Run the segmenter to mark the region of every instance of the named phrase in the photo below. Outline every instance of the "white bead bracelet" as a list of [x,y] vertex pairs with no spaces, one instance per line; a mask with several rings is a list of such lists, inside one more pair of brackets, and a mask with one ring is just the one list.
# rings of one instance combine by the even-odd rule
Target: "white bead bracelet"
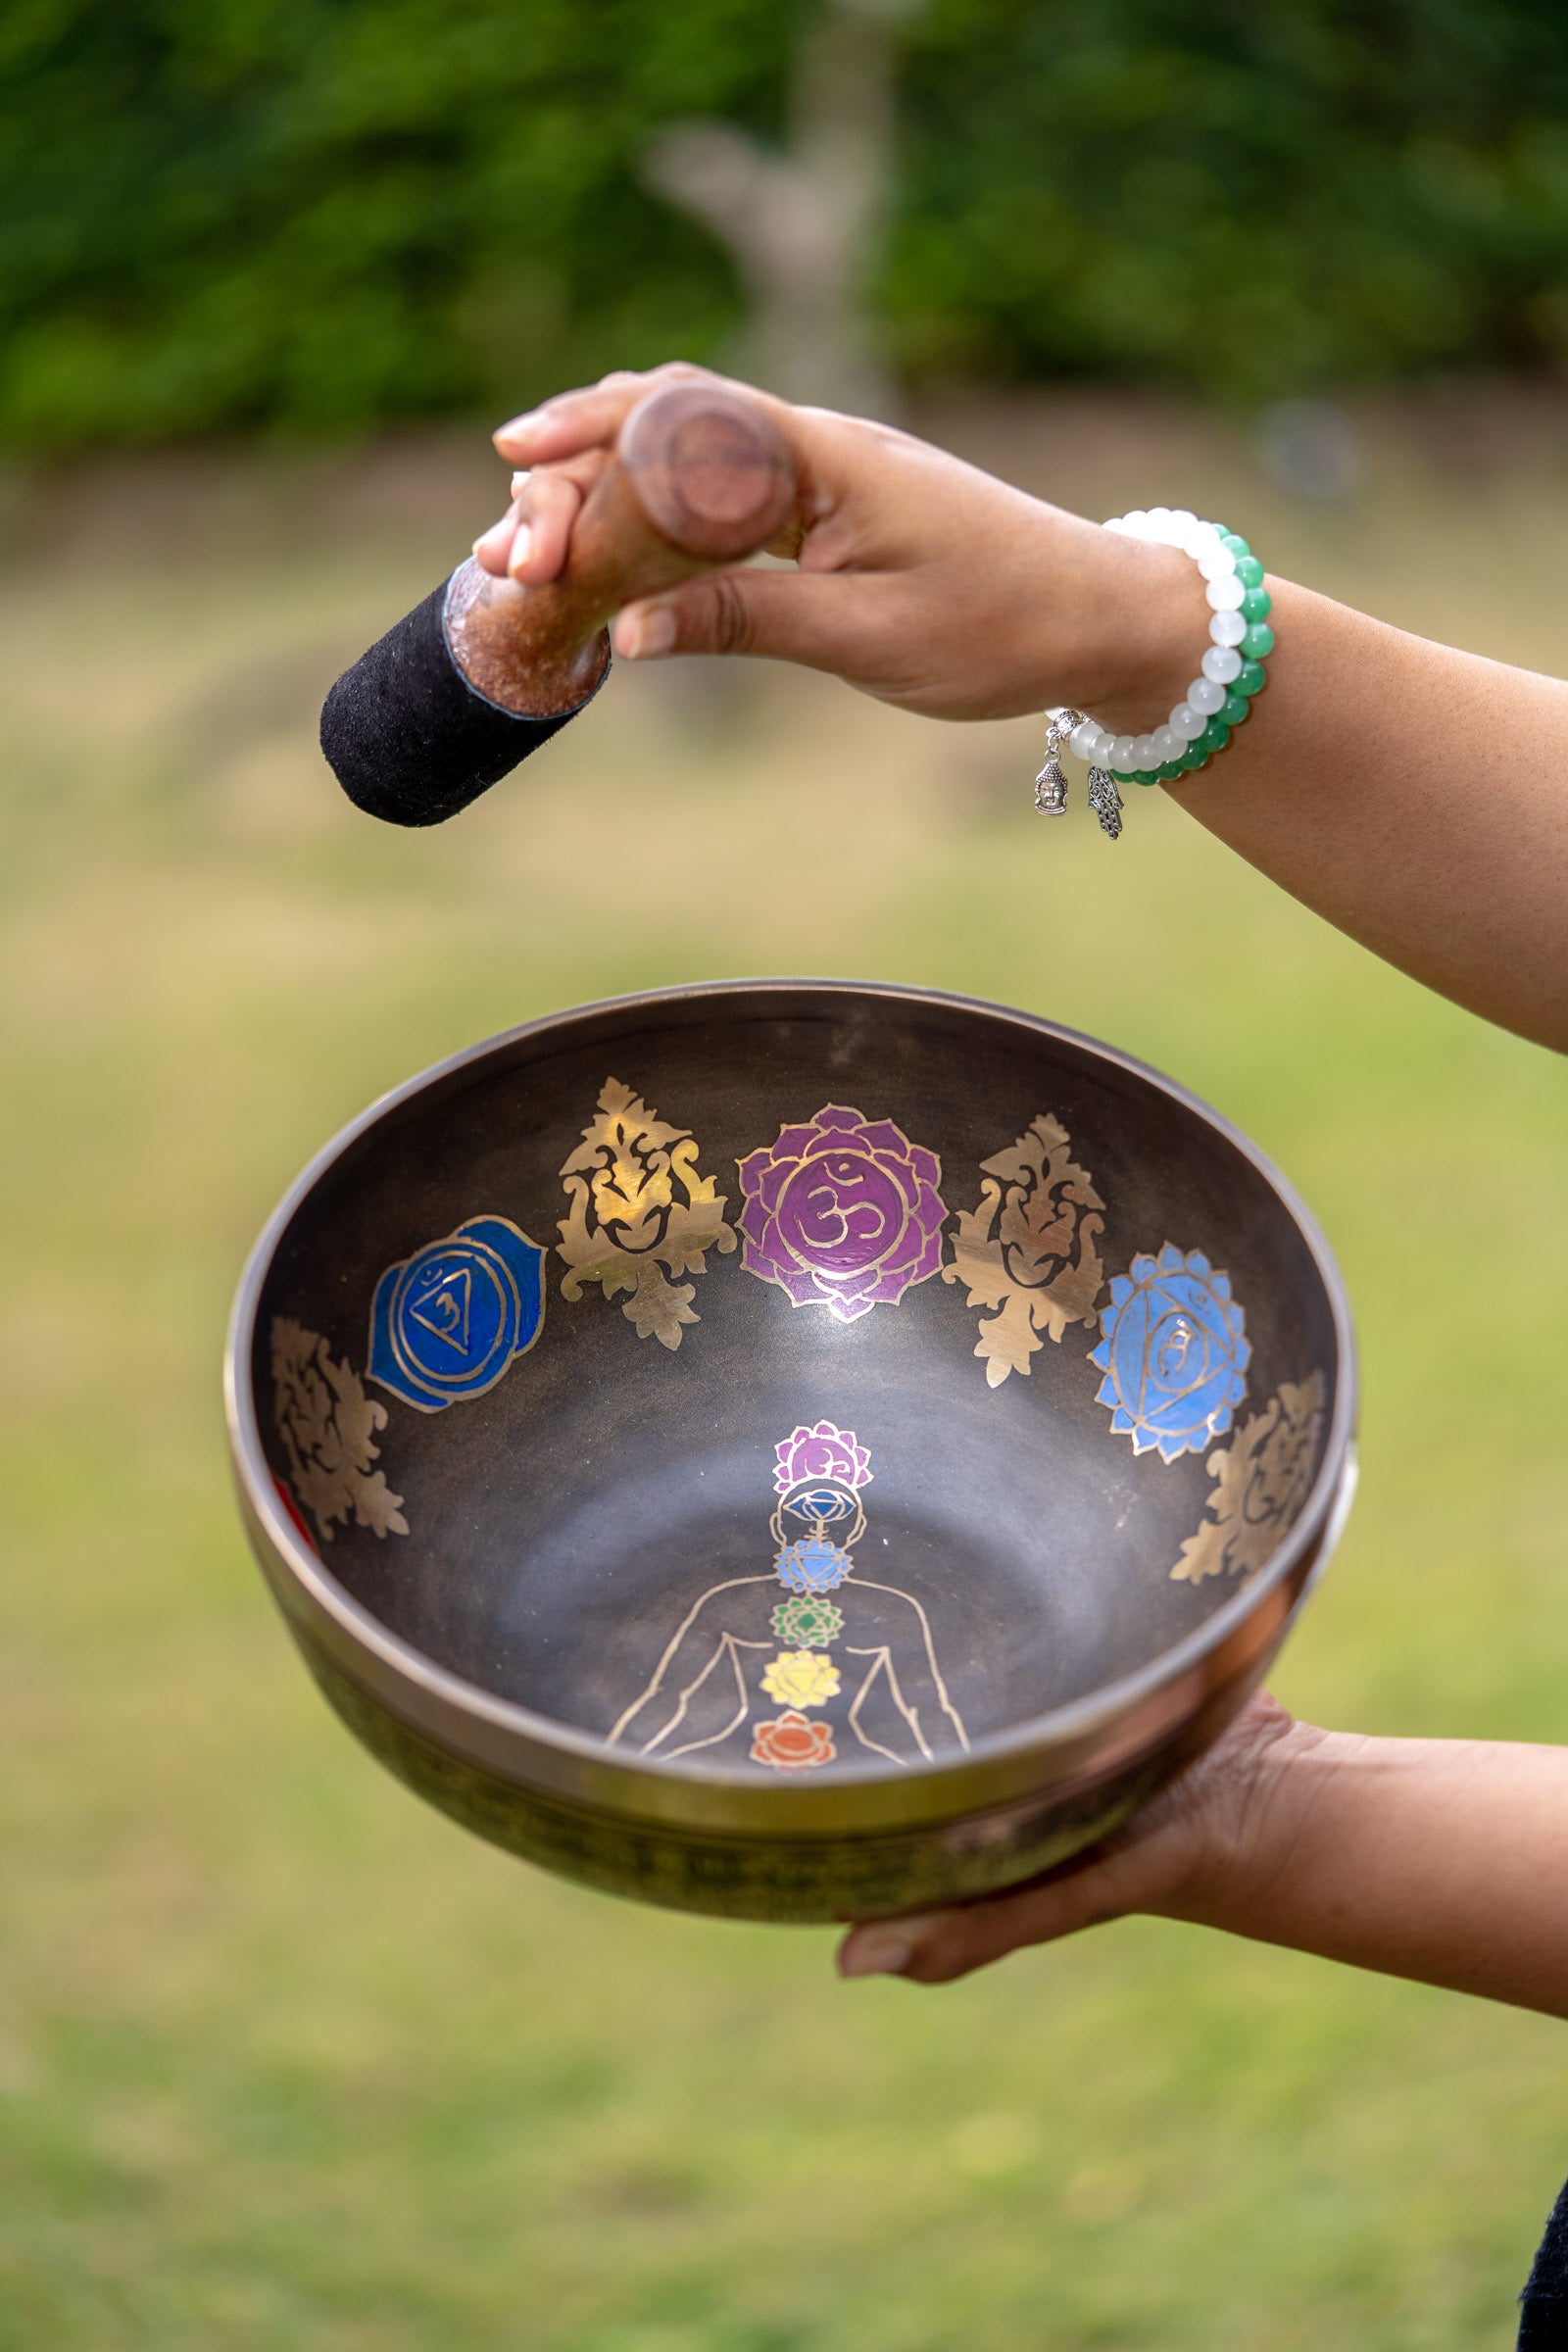
[[1184,509],[1155,508],[1111,518],[1104,527],[1121,535],[1181,548],[1195,560],[1203,578],[1212,619],[1200,672],[1163,723],[1147,734],[1115,736],[1093,717],[1065,707],[1049,714],[1047,760],[1037,779],[1036,806],[1043,813],[1057,814],[1066,807],[1066,781],[1057,758],[1063,744],[1090,765],[1090,801],[1112,839],[1120,832],[1120,783],[1151,785],[1200,769],[1223,748],[1267,680],[1264,664],[1276,642],[1267,618],[1271,603],[1261,566],[1245,540]]

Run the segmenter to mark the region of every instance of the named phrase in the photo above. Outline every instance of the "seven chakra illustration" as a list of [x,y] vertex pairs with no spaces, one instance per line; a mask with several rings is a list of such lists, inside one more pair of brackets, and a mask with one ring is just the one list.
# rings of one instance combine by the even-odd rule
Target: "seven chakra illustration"
[[[773,1574],[729,1578],[707,1589],[686,1612],[645,1688],[615,1722],[608,1741],[673,1758],[715,1748],[744,1732],[750,1761],[784,1773],[808,1770],[836,1761],[843,1740],[900,1766],[934,1757],[940,1747],[968,1749],[967,1734],[942,1675],[926,1611],[912,1595],[881,1581],[853,1581],[849,1544],[865,1529],[859,1491],[870,1482],[869,1451],[851,1431],[821,1420],[799,1426],[775,1447],[775,1504],[769,1526],[777,1548]],[[756,1692],[784,1710],[774,1718],[755,1720]],[[809,1715],[842,1700],[836,1729]],[[839,1602],[820,1597],[829,1584],[840,1591]],[[782,1582],[789,1597],[770,1600]]]
[[559,1253],[569,1270],[561,1284],[564,1298],[575,1300],[586,1283],[598,1283],[607,1298],[630,1292],[622,1311],[642,1338],[654,1336],[669,1350],[679,1347],[683,1327],[698,1322],[692,1283],[672,1283],[666,1276],[705,1273],[708,1250],[729,1252],[736,1249],[735,1231],[725,1218],[726,1199],[697,1169],[699,1145],[688,1131],[666,1123],[624,1084],[611,1077],[600,1093],[598,1110],[561,1170],[569,1210],[560,1226]]
[[1097,1246],[1103,1229],[1103,1202],[1087,1172],[1074,1162],[1067,1132],[1054,1116],[1041,1113],[1011,1147],[981,1162],[981,1199],[974,1211],[958,1211],[953,1261],[942,1269],[944,1283],[963,1282],[970,1305],[999,1310],[981,1322],[974,1354],[985,1362],[988,1385],[998,1387],[1014,1371],[1027,1376],[1045,1336],[1058,1344],[1073,1321],[1092,1322],[1104,1276]]
[[333,1360],[325,1338],[281,1315],[273,1319],[270,1337],[275,1423],[287,1457],[295,1505],[311,1514],[324,1542],[333,1542],[333,1523],[354,1520],[382,1538],[389,1534],[408,1535],[409,1526],[400,1509],[404,1497],[389,1489],[383,1472],[370,1468],[380,1452],[372,1439],[387,1423],[386,1407],[367,1397],[362,1382],[345,1359]]
[[738,1162],[744,1204],[740,1219],[746,1269],[782,1288],[795,1305],[825,1305],[841,1321],[850,1322],[881,1303],[895,1304],[907,1289],[938,1271],[947,1211],[939,1191],[941,1172],[936,1154],[910,1142],[892,1120],[869,1120],[858,1109],[828,1103],[808,1123],[783,1127],[773,1145]]
[[452,1234],[388,1268],[377,1283],[370,1311],[368,1377],[419,1410],[432,1412],[486,1392],[500,1380],[515,1356],[534,1346],[544,1318],[543,1250],[505,1218],[483,1216],[466,1221]]
[[1102,1339],[1087,1359],[1104,1374],[1096,1399],[1111,1407],[1111,1430],[1131,1434],[1136,1454],[1156,1447],[1167,1464],[1189,1450],[1196,1452],[1231,1426],[1232,1408],[1244,1397],[1250,1348],[1245,1337],[1243,1311],[1232,1298],[1229,1280],[1199,1251],[1184,1254],[1167,1242],[1157,1256],[1135,1256],[1128,1275],[1112,1278],[1109,1303],[1102,1312]]
[[1209,1514],[1184,1545],[1171,1579],[1195,1583],[1221,1573],[1245,1577],[1262,1566],[1298,1513],[1307,1496],[1315,1469],[1325,1411],[1326,1382],[1323,1373],[1315,1370],[1303,1383],[1284,1383],[1263,1410],[1242,1422],[1230,1446],[1212,1453],[1204,1467],[1216,1482],[1205,1508]]

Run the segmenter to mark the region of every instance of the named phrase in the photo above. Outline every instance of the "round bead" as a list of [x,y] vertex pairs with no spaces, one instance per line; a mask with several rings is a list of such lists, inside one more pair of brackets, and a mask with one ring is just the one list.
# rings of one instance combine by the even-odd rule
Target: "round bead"
[[1204,715],[1194,709],[1190,703],[1183,702],[1175,706],[1170,714],[1169,724],[1172,731],[1180,740],[1189,743],[1200,736],[1206,723]]
[[1254,658],[1245,662],[1235,684],[1235,690],[1250,699],[1261,690],[1265,682],[1265,673],[1260,662]]
[[1087,762],[1095,759],[1101,739],[1102,731],[1097,722],[1087,717],[1074,730],[1069,740],[1069,748],[1076,758]]
[[1135,778],[1131,770],[1112,767],[1109,771],[1117,785],[1134,782]]
[[1248,542],[1238,534],[1227,532],[1221,532],[1221,541],[1238,560],[1248,557],[1251,552]]
[[1247,554],[1235,557],[1235,567],[1246,588],[1261,587],[1264,575],[1262,564],[1253,555]]
[[1176,759],[1183,746],[1170,726],[1166,723],[1152,731],[1152,740],[1158,763],[1167,763]]
[[1184,772],[1192,772],[1206,762],[1209,755],[1200,740],[1190,744],[1181,760],[1180,764]]
[[1174,781],[1183,772],[1180,760],[1174,758],[1166,761],[1162,761],[1157,767],[1155,773],[1159,781]]
[[1252,662],[1261,662],[1275,649],[1275,633],[1266,621],[1259,620],[1249,626],[1242,644],[1242,652]]
[[1240,611],[1231,610],[1213,612],[1209,626],[1210,639],[1216,646],[1225,647],[1240,645],[1250,615],[1246,615],[1245,607]]
[[1198,566],[1205,581],[1227,578],[1237,574],[1236,558],[1217,540],[1213,540],[1198,557]]
[[1216,716],[1208,721],[1203,734],[1199,740],[1210,755],[1223,749],[1230,739],[1231,730],[1222,717]]
[[1158,756],[1156,752],[1152,735],[1145,734],[1137,738],[1135,748],[1135,759],[1137,767],[1141,770],[1152,769],[1157,763]]
[[1113,771],[1132,772],[1138,765],[1136,755],[1136,738],[1130,735],[1122,735],[1113,739],[1110,755],[1110,764]]
[[1264,619],[1271,610],[1272,600],[1265,588],[1255,587],[1248,590],[1241,608],[1242,617],[1248,622],[1255,622]]
[[1156,768],[1142,768],[1135,772],[1133,780],[1136,784],[1146,788],[1152,787],[1160,780]]
[[1205,586],[1205,599],[1212,611],[1236,610],[1240,608],[1246,592],[1237,576],[1233,572],[1226,577],[1210,579]]
[[1192,510],[1181,508],[1170,511],[1170,525],[1183,542],[1199,528],[1199,519]]
[[1219,711],[1226,699],[1224,686],[1205,675],[1193,681],[1188,690],[1187,700],[1194,710],[1207,717]]
[[1243,656],[1236,646],[1211,645],[1202,656],[1201,666],[1204,675],[1223,686],[1229,684],[1238,676],[1243,664]]
[[1240,692],[1232,691],[1224,697],[1220,710],[1218,714],[1228,727],[1235,728],[1245,721],[1250,711],[1250,705],[1246,696]]

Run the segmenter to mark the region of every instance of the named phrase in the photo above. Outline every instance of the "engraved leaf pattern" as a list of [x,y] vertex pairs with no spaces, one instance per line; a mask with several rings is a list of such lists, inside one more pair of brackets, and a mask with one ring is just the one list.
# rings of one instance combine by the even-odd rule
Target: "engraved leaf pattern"
[[996,1388],[1015,1370],[1027,1376],[1046,1336],[1057,1345],[1073,1322],[1093,1324],[1104,1275],[1098,1245],[1103,1230],[1103,1202],[1087,1171],[1074,1161],[1068,1133],[1054,1115],[1040,1114],[1012,1146],[981,1163],[981,1197],[974,1210],[958,1212],[953,1258],[943,1270],[943,1281],[964,1283],[970,1305],[994,1310],[990,1320],[981,1319],[975,1353],[985,1364],[988,1384]]
[[1196,1584],[1215,1574],[1250,1575],[1264,1564],[1305,1501],[1317,1459],[1326,1400],[1325,1375],[1315,1370],[1304,1383],[1285,1383],[1263,1410],[1242,1423],[1231,1446],[1210,1454],[1205,1468],[1216,1482],[1205,1506],[1209,1515],[1185,1543],[1170,1578]]
[[668,1276],[704,1273],[708,1250],[734,1251],[737,1237],[725,1214],[727,1200],[697,1167],[700,1147],[690,1132],[664,1122],[624,1083],[610,1077],[601,1093],[596,1114],[561,1169],[568,1211],[559,1224],[559,1252],[568,1270],[562,1283],[563,1298],[575,1300],[588,1283],[598,1283],[607,1299],[630,1293],[622,1311],[642,1338],[656,1337],[669,1350],[679,1347],[683,1328],[697,1322],[693,1284],[671,1282]]
[[387,1425],[386,1407],[367,1396],[361,1381],[346,1359],[333,1360],[325,1339],[287,1317],[276,1317],[271,1326],[270,1354],[276,1425],[288,1458],[292,1488],[299,1505],[310,1512],[324,1542],[334,1541],[334,1522],[356,1521],[380,1536],[410,1533],[400,1507],[405,1497],[390,1491],[383,1472],[370,1467],[380,1452],[373,1436]]

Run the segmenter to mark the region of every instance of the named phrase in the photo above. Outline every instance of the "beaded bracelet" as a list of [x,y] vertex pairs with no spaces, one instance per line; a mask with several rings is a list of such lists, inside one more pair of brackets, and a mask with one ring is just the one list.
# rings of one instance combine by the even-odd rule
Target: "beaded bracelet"
[[1067,782],[1057,757],[1063,744],[1089,764],[1089,800],[1104,831],[1115,839],[1121,830],[1119,784],[1153,785],[1204,767],[1249,714],[1250,703],[1266,682],[1265,662],[1276,646],[1263,568],[1244,539],[1185,509],[1154,508],[1111,518],[1104,527],[1118,534],[1181,548],[1198,563],[1211,611],[1210,643],[1184,699],[1173,707],[1165,723],[1148,734],[1116,736],[1083,711],[1062,707],[1049,714],[1046,763],[1036,780],[1036,808],[1045,815],[1064,812]]

